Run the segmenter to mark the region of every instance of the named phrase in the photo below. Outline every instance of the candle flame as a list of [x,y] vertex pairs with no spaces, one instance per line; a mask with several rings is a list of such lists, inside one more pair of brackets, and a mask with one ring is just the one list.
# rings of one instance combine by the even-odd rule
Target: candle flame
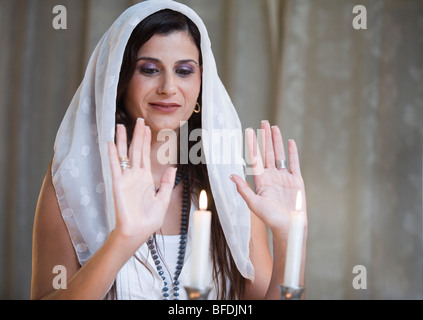
[[300,211],[302,208],[302,198],[301,191],[299,191],[297,192],[296,203],[296,211]]
[[207,199],[207,195],[205,190],[202,190],[200,194],[199,201],[199,209],[202,210],[206,210],[207,208],[208,203]]

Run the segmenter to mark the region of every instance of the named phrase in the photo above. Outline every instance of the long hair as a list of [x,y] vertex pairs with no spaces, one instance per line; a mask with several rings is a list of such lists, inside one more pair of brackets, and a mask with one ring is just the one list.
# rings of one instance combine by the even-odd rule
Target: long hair
[[[125,50],[122,64],[117,92],[116,109],[116,124],[122,124],[126,126],[128,135],[128,141],[131,140],[136,120],[130,118],[125,111],[124,98],[129,83],[135,71],[137,55],[141,47],[156,34],[165,35],[178,31],[187,32],[195,43],[200,53],[200,65],[202,65],[201,36],[197,27],[189,18],[182,14],[166,8],[151,15],[139,23],[132,33]],[[212,213],[211,241],[213,272],[213,277],[217,291],[217,299],[238,299],[243,296],[245,281],[236,266],[225,238],[219,219],[211,190],[206,164],[202,161],[198,164],[192,164],[189,159],[187,164],[178,164],[178,169],[182,170],[188,179],[189,191],[197,206],[201,190],[206,190],[208,197],[209,209]],[[188,134],[195,129],[201,128],[201,111],[193,114],[188,121]],[[187,141],[190,149],[197,141]],[[197,101],[201,106],[201,90]]]

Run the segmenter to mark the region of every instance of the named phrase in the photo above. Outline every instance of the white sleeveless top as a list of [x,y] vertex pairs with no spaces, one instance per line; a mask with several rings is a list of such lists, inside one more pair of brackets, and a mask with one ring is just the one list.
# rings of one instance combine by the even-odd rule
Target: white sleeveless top
[[[122,300],[162,300],[164,283],[156,268],[154,261],[146,243],[138,249],[135,256],[132,256],[122,268],[118,274],[116,283],[118,296],[117,299]],[[179,235],[175,236],[168,236],[156,235],[157,244],[160,254],[160,261],[167,280],[169,291],[169,299],[173,299],[173,279],[177,261],[179,242]],[[189,217],[189,223],[187,241],[184,264],[179,277],[179,300],[187,300],[187,295],[183,286],[189,286],[190,282],[190,269],[195,267],[195,263],[190,259],[192,251],[192,221],[193,213],[196,209],[191,204],[191,211]],[[214,300],[217,298],[212,275],[212,262],[211,253],[209,253],[209,269],[206,273],[209,277],[207,281],[211,290],[208,300]]]

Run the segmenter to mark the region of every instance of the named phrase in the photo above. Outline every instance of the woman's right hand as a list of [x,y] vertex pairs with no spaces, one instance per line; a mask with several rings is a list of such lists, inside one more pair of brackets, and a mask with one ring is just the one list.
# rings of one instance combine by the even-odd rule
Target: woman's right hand
[[[154,183],[150,163],[151,130],[145,124],[143,119],[138,119],[135,127],[132,141],[128,153],[126,129],[123,125],[118,125],[116,135],[116,144],[109,142],[109,155],[112,174],[114,199],[116,218],[116,226],[114,232],[125,239],[135,247],[131,248],[137,250],[153,233],[158,231],[162,225],[170,202],[171,194],[174,184],[176,172],[176,168],[167,168],[162,177],[159,192],[155,193]],[[131,168],[122,169],[120,163],[123,157],[129,157]]]

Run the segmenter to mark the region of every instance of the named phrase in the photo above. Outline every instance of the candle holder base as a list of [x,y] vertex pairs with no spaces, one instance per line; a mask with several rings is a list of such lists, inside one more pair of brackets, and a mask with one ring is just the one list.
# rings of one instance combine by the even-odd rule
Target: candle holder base
[[279,289],[281,294],[281,300],[301,300],[302,295],[304,291],[304,288],[302,287],[296,287],[298,288],[283,286],[285,285],[279,285]]
[[185,286],[185,290],[187,293],[189,301],[190,300],[208,300],[208,296],[211,290],[211,288],[207,287],[203,289],[201,289],[193,287]]

